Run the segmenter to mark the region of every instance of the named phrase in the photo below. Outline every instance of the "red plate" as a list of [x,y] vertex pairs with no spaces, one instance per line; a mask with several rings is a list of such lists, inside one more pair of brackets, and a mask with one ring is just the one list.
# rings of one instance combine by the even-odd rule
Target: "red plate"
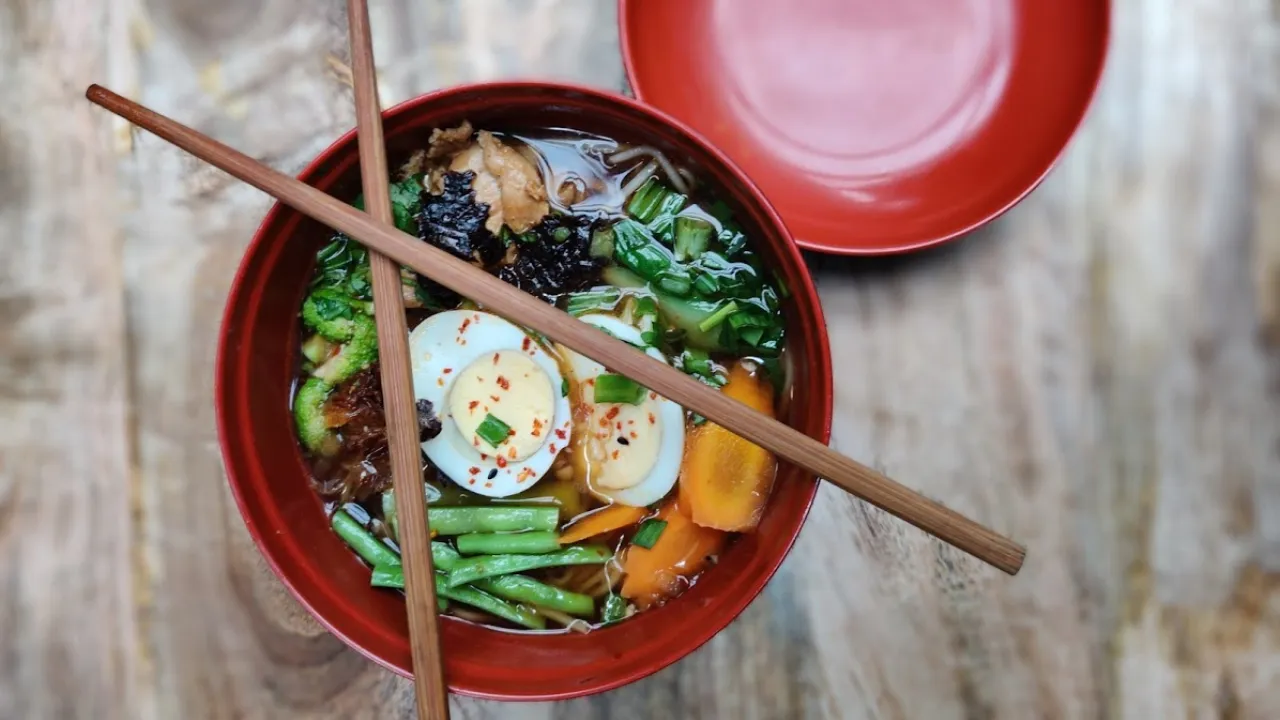
[[779,211],[800,245],[813,250],[852,255],[904,252],[940,243],[974,229],[1003,213],[1031,191],[1054,165],[1085,114],[1103,69],[1109,34],[1109,0],[715,0],[620,0],[621,43],[628,76],[637,97],[679,118],[701,132],[745,170]]

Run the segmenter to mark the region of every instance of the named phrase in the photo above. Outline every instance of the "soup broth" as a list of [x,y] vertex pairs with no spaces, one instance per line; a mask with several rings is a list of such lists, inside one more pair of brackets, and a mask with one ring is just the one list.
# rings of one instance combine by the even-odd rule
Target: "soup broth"
[[[441,604],[456,618],[510,629],[587,631],[666,603],[691,587],[739,533],[755,530],[777,471],[772,455],[608,369],[404,268],[401,275],[422,444],[422,463]],[[389,183],[396,225],[761,411],[776,415],[786,408],[788,379],[782,311],[788,289],[764,265],[728,206],[693,173],[652,148],[559,128],[515,134],[478,131],[467,125],[435,130]],[[303,331],[292,408],[301,447],[337,534],[372,567],[371,582],[392,592],[401,587],[396,500],[391,485],[367,252],[340,233],[322,248],[300,314]]]

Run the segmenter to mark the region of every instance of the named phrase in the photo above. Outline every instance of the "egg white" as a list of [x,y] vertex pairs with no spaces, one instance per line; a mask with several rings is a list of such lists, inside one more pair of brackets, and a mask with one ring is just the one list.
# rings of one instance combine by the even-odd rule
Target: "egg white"
[[[439,470],[452,481],[470,492],[490,497],[507,497],[530,488],[547,473],[558,453],[568,446],[572,423],[569,399],[562,390],[564,381],[556,360],[519,327],[500,317],[483,311],[452,310],[430,316],[410,333],[409,346],[415,396],[431,403],[442,424],[441,433],[422,444],[422,449]],[[455,380],[462,370],[478,359],[502,351],[520,352],[531,359],[545,374],[551,385],[554,402],[553,416],[541,446],[525,459],[512,461],[498,458],[495,448],[482,444],[478,448],[470,436],[464,437],[450,411],[449,397]]]
[[[666,496],[675,485],[682,462],[685,438],[685,412],[678,404],[660,396],[651,396],[648,392],[635,409],[636,416],[643,417],[652,412],[661,435],[657,443],[657,451],[647,474],[639,483],[626,488],[610,488],[591,481],[590,490],[597,495],[620,504],[639,507],[651,505]],[[612,315],[594,313],[581,316],[580,320],[593,325],[629,344],[644,347],[641,330]],[[566,356],[574,382],[582,385],[607,372],[605,366],[561,346],[558,351]],[[582,403],[592,409],[595,405],[593,393],[589,386],[583,386],[579,394]],[[645,353],[663,362],[669,362],[657,348],[645,347]],[[636,432],[646,432],[649,426],[641,423],[633,427]]]

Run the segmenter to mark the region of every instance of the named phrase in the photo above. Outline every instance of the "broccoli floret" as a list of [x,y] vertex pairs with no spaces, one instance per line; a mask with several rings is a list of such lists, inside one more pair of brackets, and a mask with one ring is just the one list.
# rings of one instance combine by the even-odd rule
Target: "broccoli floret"
[[312,377],[308,379],[295,394],[293,411],[299,437],[305,447],[312,452],[324,455],[333,454],[337,449],[336,435],[328,428],[324,411],[326,401],[332,390],[332,386],[320,379]]
[[373,319],[364,315],[357,314],[351,320],[353,329],[350,341],[344,344],[339,351],[315,370],[313,375],[334,387],[338,384],[369,366],[377,359],[378,347],[376,325]]
[[332,349],[332,344],[321,335],[317,334],[310,337],[302,343],[301,350],[303,356],[308,361],[314,365],[318,365],[324,362],[328,357]]
[[373,315],[373,303],[357,299],[333,288],[321,288],[312,292],[303,303],[302,318],[305,325],[314,329],[325,338],[338,342],[346,342],[352,338],[355,330],[354,318],[360,314]]

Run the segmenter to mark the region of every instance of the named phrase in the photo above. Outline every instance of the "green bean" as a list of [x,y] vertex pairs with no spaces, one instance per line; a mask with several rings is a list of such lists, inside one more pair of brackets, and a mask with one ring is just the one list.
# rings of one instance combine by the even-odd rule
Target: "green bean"
[[[374,568],[371,578],[371,587],[403,589],[405,584],[402,566],[379,566]],[[449,603],[447,597],[439,592],[439,576],[437,576],[437,607],[440,612],[447,610]]]
[[530,629],[545,629],[547,623],[544,618],[528,608],[502,600],[470,586],[454,587],[447,587],[444,578],[437,576],[437,594],[451,600],[471,606]]
[[559,523],[559,510],[555,507],[505,506],[484,506],[480,507],[430,507],[429,512],[429,526],[439,535],[456,535],[476,533],[543,531],[555,531]]
[[514,602],[528,604],[540,609],[546,608],[584,617],[591,617],[595,611],[594,599],[587,595],[569,591],[539,582],[523,575],[506,575],[474,581],[473,586],[480,590]]
[[458,552],[448,544],[440,542],[431,542],[433,564],[436,571],[447,571],[453,568],[461,558]]
[[461,535],[456,538],[456,545],[459,552],[466,555],[536,554],[548,553],[561,549],[558,532],[525,532],[523,533],[482,533]]
[[485,578],[522,572],[540,568],[570,565],[601,564],[609,560],[613,553],[607,548],[600,546],[571,546],[557,552],[540,555],[504,555],[478,556],[461,560],[448,574],[448,587],[456,587]]
[[[510,603],[470,586],[450,588],[445,583],[445,578],[437,573],[436,580],[436,588],[437,598],[442,610],[447,607],[447,601],[451,600],[475,607],[496,616],[531,629],[545,629],[545,619],[529,609]],[[371,584],[376,587],[404,589],[403,567],[377,567],[374,571]]]
[[339,537],[367,562],[375,566],[398,566],[402,563],[399,554],[377,538],[343,510],[337,510],[331,520],[332,526]]
[[388,529],[393,540],[399,543],[398,515],[394,497],[393,490],[387,490],[382,495],[383,520]]

